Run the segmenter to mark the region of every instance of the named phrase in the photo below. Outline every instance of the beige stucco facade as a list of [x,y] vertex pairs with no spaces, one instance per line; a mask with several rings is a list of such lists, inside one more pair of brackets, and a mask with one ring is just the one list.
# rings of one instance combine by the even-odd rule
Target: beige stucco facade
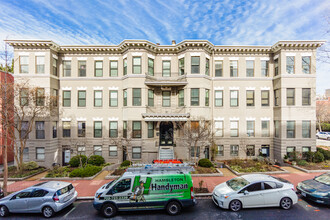
[[[85,154],[92,154],[95,146],[102,146],[102,156],[109,162],[121,162],[123,158],[123,140],[117,141],[109,137],[109,122],[117,122],[118,136],[122,137],[124,120],[128,125],[129,131],[133,121],[141,121],[141,138],[131,138],[126,158],[147,163],[158,158],[160,148],[167,147],[173,150],[175,158],[189,160],[189,150],[180,143],[180,131],[175,125],[178,121],[197,120],[203,118],[211,123],[215,131],[219,130],[215,124],[219,121],[223,129],[214,138],[219,148],[217,159],[222,160],[238,157],[246,158],[246,145],[254,145],[254,156],[258,156],[261,148],[265,148],[262,152],[272,159],[281,160],[287,152],[287,147],[292,147],[301,152],[305,146],[315,151],[315,115],[316,49],[324,43],[320,41],[280,41],[271,46],[217,46],[203,40],[189,40],[169,45],[159,45],[142,40],[126,40],[115,46],[61,46],[51,41],[11,40],[7,42],[14,47],[14,72],[15,80],[29,79],[31,85],[44,88],[49,94],[58,89],[59,101],[59,116],[45,120],[45,139],[35,139],[33,131],[28,142],[28,160],[35,160],[44,165],[49,166],[53,163],[63,163],[64,150],[76,145],[85,146]],[[173,141],[160,147],[162,122],[170,122],[174,124]],[[44,73],[36,74],[36,56],[44,56]],[[86,106],[78,108],[78,91],[86,91]],[[20,73],[21,56],[28,56],[28,73]],[[78,137],[78,121],[86,123],[86,137]],[[94,122],[102,122],[102,137],[94,137]],[[287,138],[287,121],[294,121],[294,138]],[[141,89],[140,101],[137,106],[133,106],[133,92],[136,88]],[[63,91],[71,91],[70,106],[63,107]],[[287,88],[294,89],[294,105],[287,105]],[[191,105],[192,89],[199,89],[198,105]],[[45,158],[41,160],[36,159],[36,147],[45,147]],[[110,61],[118,62],[117,76],[110,76]],[[102,106],[95,107],[95,91],[102,91]],[[79,76],[78,63],[81,61],[86,62],[86,76]],[[102,61],[102,76],[95,76],[95,61]],[[117,91],[117,106],[110,106],[110,91]],[[231,91],[238,91],[238,106],[231,106]],[[63,122],[70,122],[70,137],[63,137]],[[293,73],[287,73],[287,57],[294,57]],[[309,57],[309,73],[303,73],[302,57]],[[133,73],[133,57],[140,57],[140,64],[137,68],[140,73]],[[65,76],[63,62],[70,61],[71,70],[70,76]],[[238,121],[238,137],[231,136],[233,121]],[[169,106],[163,106],[163,94],[170,91]],[[237,62],[237,77],[231,76],[231,63]],[[170,76],[163,76],[164,62],[170,65]],[[247,107],[247,90],[254,94],[252,104]],[[148,124],[151,120],[154,126],[153,137],[148,137]],[[148,102],[148,90],[154,90],[153,107]],[[302,94],[303,89],[310,89],[308,105]],[[179,90],[184,90],[184,103],[179,106]],[[306,136],[306,123],[303,131],[302,124],[304,120],[310,123],[309,135]],[[275,120],[280,122],[279,136],[275,137]],[[141,147],[141,157],[137,154],[132,153],[132,147]],[[262,105],[262,95],[268,93],[268,105]],[[278,106],[274,104],[275,89],[279,91]],[[53,122],[57,122],[57,137],[53,138]],[[117,145],[117,152],[110,155],[109,146]],[[252,75],[247,76],[247,63],[252,64]],[[201,146],[201,158],[207,156],[204,146]],[[124,106],[124,90],[127,90],[127,106]],[[53,62],[57,60],[57,74],[54,73]],[[153,77],[150,71],[150,59],[153,60]],[[247,120],[253,125],[251,134],[251,128],[247,131]],[[124,60],[127,60],[127,74],[124,73]],[[275,74],[275,59],[278,63],[278,75]],[[215,95],[216,91],[222,91],[222,99]],[[222,76],[216,75],[219,69],[220,62]],[[216,97],[218,102],[222,101],[222,106],[216,105]],[[178,63],[184,58],[184,67]],[[236,148],[232,145],[238,145],[238,155],[236,155]],[[72,151],[66,155],[72,156],[76,152]],[[267,63],[267,71],[263,66]],[[262,129],[262,123],[267,127]],[[205,95],[209,91],[209,98]]]

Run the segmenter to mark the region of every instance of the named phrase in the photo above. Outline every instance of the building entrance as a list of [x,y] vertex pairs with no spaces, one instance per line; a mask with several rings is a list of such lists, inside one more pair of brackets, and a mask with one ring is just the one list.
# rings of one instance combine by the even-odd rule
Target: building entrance
[[160,145],[163,146],[173,145],[173,123],[171,122],[161,122],[160,125]]

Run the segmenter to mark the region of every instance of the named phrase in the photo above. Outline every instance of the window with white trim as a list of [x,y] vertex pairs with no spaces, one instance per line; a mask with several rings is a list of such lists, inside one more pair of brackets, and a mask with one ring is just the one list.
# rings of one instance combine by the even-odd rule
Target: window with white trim
[[109,156],[112,157],[116,157],[118,154],[117,150],[117,146],[109,146]]
[[215,136],[222,137],[223,137],[223,121],[215,121]]
[[240,122],[236,121],[230,121],[230,136],[233,137],[238,137],[239,135],[238,123]]

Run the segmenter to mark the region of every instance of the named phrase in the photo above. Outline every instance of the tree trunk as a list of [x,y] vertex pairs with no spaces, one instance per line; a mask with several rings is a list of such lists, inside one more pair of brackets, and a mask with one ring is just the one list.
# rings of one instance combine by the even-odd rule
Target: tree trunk
[[7,186],[8,176],[8,172],[7,155],[7,142],[8,138],[7,135],[7,128],[6,128],[4,136],[4,140],[3,153],[2,151],[3,155],[3,170],[4,168],[3,175],[3,191],[5,197],[7,194]]

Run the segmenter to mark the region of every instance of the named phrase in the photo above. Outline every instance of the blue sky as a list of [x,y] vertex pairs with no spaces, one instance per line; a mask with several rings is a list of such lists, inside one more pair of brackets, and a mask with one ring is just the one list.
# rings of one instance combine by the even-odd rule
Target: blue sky
[[[146,39],[154,43],[171,44],[171,40],[181,41],[187,39],[206,39],[217,45],[271,45],[280,40],[330,40],[330,35],[325,33],[330,27],[325,17],[330,15],[330,0],[272,0],[240,1],[230,0],[218,1],[208,0],[204,1],[164,0],[142,0],[138,1],[124,0],[93,0],[25,0],[0,0],[1,9],[0,22],[0,45],[3,46],[2,39],[49,39],[61,44],[118,44],[125,39]],[[330,66],[319,62],[318,66],[317,93],[323,93],[325,88],[330,88],[329,70]]]

